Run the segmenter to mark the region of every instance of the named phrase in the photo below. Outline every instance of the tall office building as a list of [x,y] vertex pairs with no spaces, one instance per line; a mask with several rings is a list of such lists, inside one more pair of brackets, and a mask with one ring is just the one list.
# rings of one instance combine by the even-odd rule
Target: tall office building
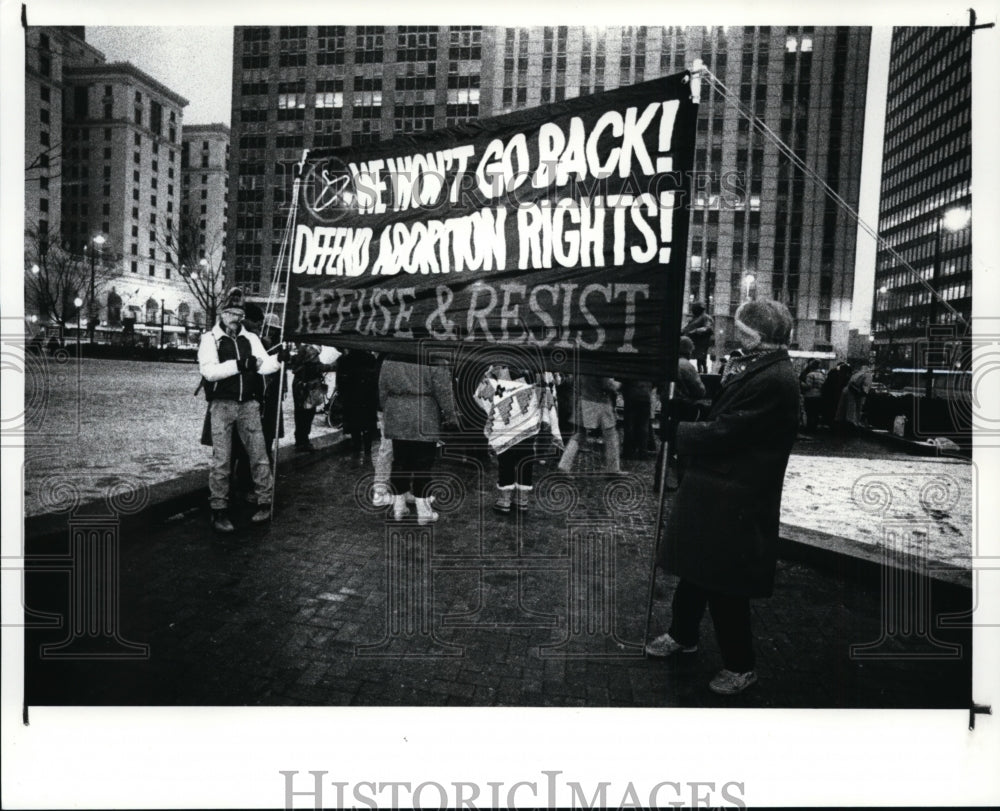
[[[226,124],[214,123],[203,125],[191,125],[183,127],[181,165],[182,169],[181,240],[184,247],[182,260],[196,266],[203,262],[213,273],[224,272],[226,257],[225,239],[228,225],[228,180],[230,141],[230,130]],[[199,325],[205,321],[205,313],[199,311],[180,313]]]
[[305,149],[362,144],[609,89],[684,70],[700,57],[730,92],[729,100],[703,84],[696,162],[703,179],[693,201],[686,296],[706,301],[717,322],[716,345],[720,352],[735,345],[733,313],[747,296],[773,296],[788,302],[796,319],[796,340],[800,348],[846,351],[853,287],[855,232],[852,220],[741,115],[739,108],[754,112],[811,170],[856,208],[858,198],[869,43],[868,29],[792,27],[716,28],[608,27],[485,28],[472,26],[300,26],[237,28],[234,37],[232,133],[235,153],[230,201],[236,219],[228,243],[236,281],[259,294],[267,294],[287,217],[292,165]]
[[106,61],[102,52],[85,43],[83,29],[75,27],[27,27],[25,31],[25,232],[36,232],[43,240],[50,234],[59,234],[61,227],[63,156],[62,130],[64,85],[63,71],[75,65],[99,64]]
[[[892,36],[882,173],[879,230],[888,247],[879,251],[876,268],[872,331],[878,363],[896,366],[924,366],[916,343],[940,331],[965,333],[965,325],[928,288],[932,288],[965,320],[970,319],[972,290],[971,251],[971,33],[968,28],[919,28],[895,28]],[[913,267],[912,273],[889,247]]]
[[63,134],[64,149],[63,240],[73,250],[94,250],[94,236],[102,235],[101,262],[115,262],[119,273],[100,294],[101,322],[113,328],[129,317],[155,331],[163,315],[173,320],[186,292],[170,255],[170,242],[180,211],[180,161],[182,112],[188,101],[129,63],[110,63],[65,69],[66,95]]

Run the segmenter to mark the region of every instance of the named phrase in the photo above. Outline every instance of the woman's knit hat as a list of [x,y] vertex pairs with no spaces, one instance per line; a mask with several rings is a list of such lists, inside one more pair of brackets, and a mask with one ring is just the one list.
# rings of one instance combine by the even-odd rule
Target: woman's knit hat
[[738,325],[757,333],[763,343],[782,346],[787,345],[789,341],[793,324],[793,320],[788,309],[783,303],[771,300],[756,300],[746,302],[738,309],[735,318]]

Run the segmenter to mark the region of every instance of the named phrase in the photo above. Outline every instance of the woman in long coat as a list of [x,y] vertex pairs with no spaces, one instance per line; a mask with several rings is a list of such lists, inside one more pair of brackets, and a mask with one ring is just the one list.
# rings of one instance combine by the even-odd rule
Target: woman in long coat
[[669,519],[661,564],[681,578],[674,596],[671,629],[646,646],[649,655],[662,656],[697,650],[699,622],[708,606],[725,666],[709,685],[715,693],[736,694],[757,681],[750,623],[750,598],[771,596],[774,584],[782,487],[786,466],[798,430],[799,384],[787,352],[792,320],[785,305],[770,301],[754,301],[743,304],[735,316],[740,340],[747,354],[728,364],[721,391],[704,422],[679,422],[675,440],[677,452],[686,461]]
[[438,514],[431,509],[427,492],[442,425],[458,423],[449,368],[438,365],[432,366],[387,359],[383,364],[379,378],[379,400],[383,414],[383,433],[393,441],[393,456],[390,483],[394,492],[393,515],[399,521],[406,513],[406,496],[412,481],[412,493],[415,498],[418,522],[424,524],[437,520]]

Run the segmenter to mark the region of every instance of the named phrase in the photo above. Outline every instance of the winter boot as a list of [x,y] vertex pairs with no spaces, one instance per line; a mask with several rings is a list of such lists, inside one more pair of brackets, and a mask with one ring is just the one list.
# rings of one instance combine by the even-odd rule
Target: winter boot
[[516,490],[515,503],[518,510],[523,512],[529,510],[531,487],[529,486],[517,485]]
[[231,533],[235,531],[235,528],[227,514],[227,510],[212,510],[212,523],[213,527],[217,532],[224,533]]
[[377,482],[373,488],[373,506],[378,507],[386,507],[394,504],[394,498],[389,489],[387,484],[383,482]]
[[426,498],[416,498],[415,501],[417,512],[417,523],[423,525],[437,521],[439,516],[437,512],[432,510],[431,505],[433,501],[433,497]]
[[400,521],[409,514],[409,510],[407,506],[407,499],[405,493],[402,495],[394,495],[392,504],[393,520]]
[[493,506],[494,511],[506,514],[510,513],[512,504],[513,492],[513,488],[509,487],[500,487],[498,491],[498,496]]

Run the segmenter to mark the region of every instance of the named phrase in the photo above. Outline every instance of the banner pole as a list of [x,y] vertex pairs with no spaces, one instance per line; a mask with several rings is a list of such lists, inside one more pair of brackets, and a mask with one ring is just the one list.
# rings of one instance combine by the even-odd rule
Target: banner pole
[[649,627],[654,598],[654,593],[658,553],[662,537],[662,531],[664,520],[666,493],[666,485],[669,463],[670,448],[668,443],[666,426],[670,416],[670,403],[673,399],[675,388],[675,381],[670,381],[668,388],[668,395],[666,401],[661,403],[660,419],[663,438],[657,463],[658,491],[658,504],[656,526],[652,550],[648,591],[647,609],[644,628],[643,643],[649,639]]
[[[276,410],[274,434],[274,449],[272,461],[272,492],[270,510],[271,519],[273,520],[279,454],[278,449],[278,440],[279,430],[282,420],[282,404],[284,393],[285,371],[285,362],[283,352],[279,367],[278,394],[278,406]],[[288,240],[293,233],[297,211],[301,180],[308,155],[308,150],[304,150],[301,161],[296,165],[297,169],[296,177],[293,182],[291,206],[289,216],[289,224],[284,238]],[[291,252],[289,252],[285,272],[285,286],[278,346],[283,348],[284,340],[285,322],[287,315],[291,265]]]
[[[653,605],[658,552],[662,541],[666,498],[666,484],[669,465],[670,449],[665,428],[670,418],[670,404],[674,396],[677,369],[666,369],[666,376],[669,381],[667,401],[661,403],[660,421],[664,436],[660,449],[657,465],[658,489],[658,503],[656,525],[652,549],[648,591],[647,609],[644,626],[643,643],[649,639],[649,627]],[[700,105],[701,89],[701,81],[705,70],[703,59],[694,59],[692,65],[690,80],[691,101],[696,105]],[[674,341],[677,337],[671,336]]]

